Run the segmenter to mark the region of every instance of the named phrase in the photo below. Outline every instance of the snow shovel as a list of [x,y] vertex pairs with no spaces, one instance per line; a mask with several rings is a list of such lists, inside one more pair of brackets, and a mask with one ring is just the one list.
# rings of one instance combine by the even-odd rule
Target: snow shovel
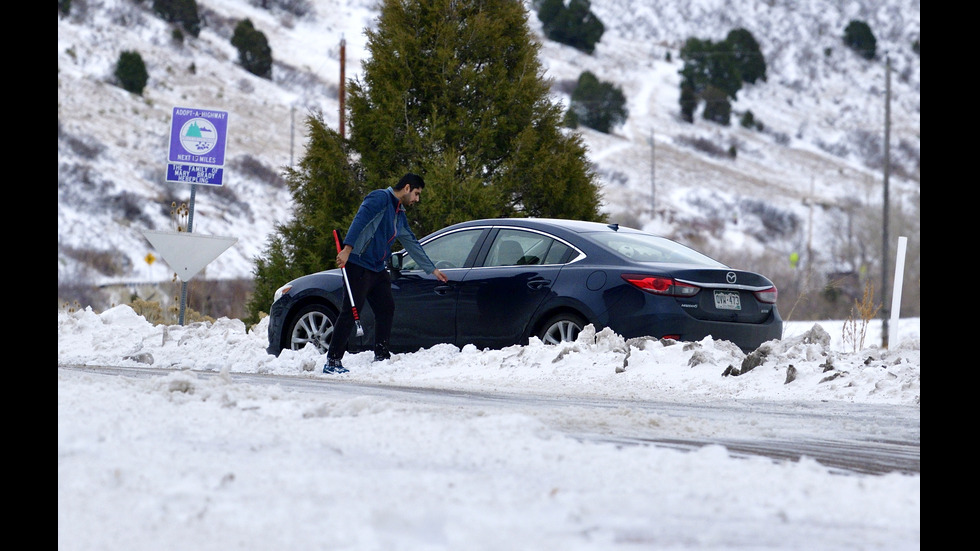
[[[345,266],[341,268],[344,281],[352,307],[352,312],[356,327],[356,334],[358,337],[363,336],[364,332],[359,319],[359,315],[356,307],[346,271],[346,267]],[[338,254],[341,252],[341,245],[338,233],[339,232],[335,229],[333,233]]]

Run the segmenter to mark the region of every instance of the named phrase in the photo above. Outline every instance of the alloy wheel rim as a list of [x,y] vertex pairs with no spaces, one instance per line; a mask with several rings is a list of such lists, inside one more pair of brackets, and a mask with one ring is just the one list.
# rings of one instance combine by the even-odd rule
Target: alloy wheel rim
[[323,314],[318,312],[310,312],[302,317],[294,327],[290,342],[292,350],[299,350],[305,347],[307,343],[311,343],[322,353],[326,353],[333,330],[333,325],[329,318]]

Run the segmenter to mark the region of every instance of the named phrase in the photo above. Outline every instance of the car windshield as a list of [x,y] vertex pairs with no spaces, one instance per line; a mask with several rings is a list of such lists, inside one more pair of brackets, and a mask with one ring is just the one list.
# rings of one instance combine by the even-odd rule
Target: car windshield
[[642,262],[673,263],[715,267],[726,267],[725,265],[709,257],[690,248],[665,238],[643,233],[605,232],[597,232],[588,234],[590,238],[611,251],[632,260]]

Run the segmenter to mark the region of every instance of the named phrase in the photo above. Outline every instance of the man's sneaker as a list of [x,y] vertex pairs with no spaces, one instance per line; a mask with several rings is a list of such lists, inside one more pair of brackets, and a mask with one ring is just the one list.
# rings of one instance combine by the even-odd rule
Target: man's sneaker
[[391,355],[389,349],[383,344],[376,344],[374,351],[374,361],[382,361],[390,359]]
[[327,362],[323,369],[323,373],[336,374],[347,373],[350,371],[344,367],[340,359],[336,359],[328,358]]

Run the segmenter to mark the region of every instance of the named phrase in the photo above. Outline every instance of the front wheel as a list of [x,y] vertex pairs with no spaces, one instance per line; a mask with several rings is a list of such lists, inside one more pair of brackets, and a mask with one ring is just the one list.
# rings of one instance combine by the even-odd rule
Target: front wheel
[[543,326],[538,336],[546,344],[556,344],[576,340],[579,333],[586,324],[584,320],[578,315],[569,313],[559,314],[549,319]]
[[302,308],[295,317],[289,329],[289,346],[291,350],[299,350],[305,347],[307,343],[312,343],[321,354],[325,354],[328,350],[337,317],[327,306],[320,304],[311,304]]

